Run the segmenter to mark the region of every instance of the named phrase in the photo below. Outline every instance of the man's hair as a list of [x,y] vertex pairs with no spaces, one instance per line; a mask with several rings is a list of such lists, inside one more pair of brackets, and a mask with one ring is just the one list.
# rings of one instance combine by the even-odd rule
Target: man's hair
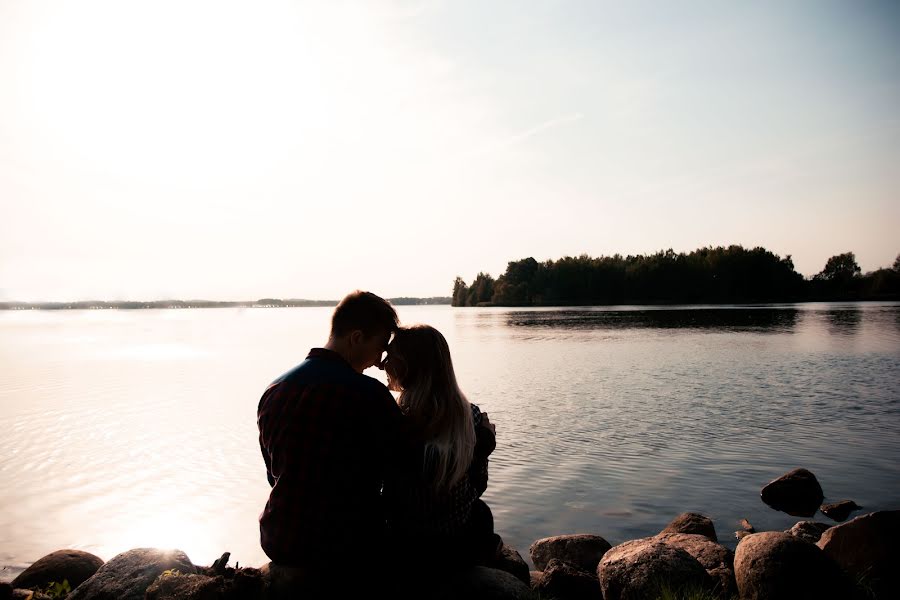
[[378,333],[388,333],[396,331],[399,325],[399,320],[395,310],[388,301],[370,292],[357,290],[344,297],[335,309],[332,318],[331,333],[332,337],[340,337],[348,334],[355,330],[361,330],[367,338]]

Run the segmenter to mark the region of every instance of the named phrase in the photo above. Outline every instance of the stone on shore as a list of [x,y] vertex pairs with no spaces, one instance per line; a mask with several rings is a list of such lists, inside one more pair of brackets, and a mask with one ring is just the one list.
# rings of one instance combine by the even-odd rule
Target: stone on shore
[[530,546],[529,551],[535,567],[540,570],[545,569],[550,560],[555,558],[572,564],[580,569],[590,572],[595,572],[602,557],[611,548],[611,544],[600,536],[588,534],[575,534],[550,537],[537,540]]
[[78,550],[65,549],[53,552],[39,559],[17,576],[11,583],[13,588],[45,588],[50,582],[62,583],[65,579],[73,590],[96,573],[103,564],[102,559],[90,553]]
[[830,518],[838,522],[842,522],[846,520],[853,511],[862,509],[855,502],[848,500],[845,500],[834,503],[824,504],[820,507],[821,512]]
[[791,471],[767,484],[761,491],[761,498],[766,504],[775,509],[793,516],[804,517],[811,517],[815,515],[824,497],[822,489],[814,474],[807,470],[800,468]]
[[737,547],[734,565],[737,585],[741,600],[819,600],[825,598],[852,598],[852,585],[834,562],[816,546],[783,532],[762,532],[746,536]]
[[604,600],[640,600],[657,597],[662,589],[677,591],[689,589],[707,592],[713,591],[716,585],[699,561],[684,550],[655,538],[645,538],[622,543],[605,553],[597,569]]
[[116,556],[102,566],[95,574],[80,585],[69,595],[67,600],[143,600],[147,588],[166,570],[177,570],[183,574],[194,574],[196,570],[186,554],[178,550],[162,550],[151,548],[140,548],[127,551]]
[[162,574],[146,589],[145,600],[220,600],[220,582],[217,578],[196,574],[189,574],[185,575],[179,574]]
[[819,548],[866,588],[870,589],[877,598],[900,598],[900,552],[897,547],[900,536],[900,511],[880,511],[857,517],[843,524],[832,527],[823,533],[818,543]]
[[530,580],[529,569],[527,564],[516,549],[504,543],[501,546],[498,556],[493,560],[481,566],[502,570],[513,575],[527,585],[530,585]]
[[737,589],[734,571],[734,555],[732,551],[703,535],[697,534],[669,533],[660,533],[655,539],[684,550],[700,563],[715,583],[715,593],[724,598],[730,598],[737,594]]
[[525,584],[516,577],[504,571],[481,566],[476,566],[464,570],[439,583],[441,588],[430,593],[426,592],[417,595],[418,598],[427,598],[433,600],[456,600],[462,598],[471,598],[481,600],[537,600],[535,593]]
[[800,539],[814,544],[818,542],[824,532],[832,526],[828,524],[812,521],[800,521],[784,532],[790,534]]
[[585,571],[567,562],[556,559],[551,559],[542,575],[532,588],[543,598],[553,598],[559,600],[603,600],[600,583],[595,573]]
[[678,516],[674,519],[663,529],[661,533],[673,533],[696,534],[704,536],[717,543],[717,537],[714,525],[711,519],[698,513],[686,512]]

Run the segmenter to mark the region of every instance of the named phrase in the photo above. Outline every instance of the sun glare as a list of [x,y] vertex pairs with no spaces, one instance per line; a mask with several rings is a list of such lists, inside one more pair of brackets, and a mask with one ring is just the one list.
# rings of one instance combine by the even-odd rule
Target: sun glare
[[94,168],[112,176],[161,179],[178,185],[219,176],[254,176],[286,156],[304,140],[303,127],[310,114],[325,116],[329,106],[314,83],[323,64],[305,31],[306,25],[287,4],[247,5],[213,2],[184,2],[162,11],[157,3],[107,2],[72,3],[49,10],[32,34],[31,97],[26,99],[48,137],[62,142],[61,153],[74,154]]

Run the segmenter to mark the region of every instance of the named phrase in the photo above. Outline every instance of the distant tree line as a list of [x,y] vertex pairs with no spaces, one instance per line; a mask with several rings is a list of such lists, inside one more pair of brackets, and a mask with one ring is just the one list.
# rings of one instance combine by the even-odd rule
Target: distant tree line
[[706,247],[687,253],[676,253],[671,249],[649,255],[592,257],[584,255],[540,262],[531,257],[507,263],[507,271],[496,279],[486,273],[479,273],[470,285],[458,276],[453,283],[452,306],[554,306],[579,305],[723,303],[784,302],[816,300],[839,300],[900,299],[900,254],[891,267],[862,274],[852,251],[831,257],[821,272],[808,280],[796,271],[790,255],[783,258],[761,247],[746,249],[738,244],[727,247]]
[[[332,307],[338,304],[338,300],[319,300],[264,298],[252,301],[170,300],[136,301],[104,301],[96,300],[61,302],[0,302],[0,310],[79,310],[124,309],[130,310],[145,309],[222,308],[325,307]],[[409,297],[388,298],[393,305],[446,305],[451,303],[451,297],[429,297],[425,298]]]

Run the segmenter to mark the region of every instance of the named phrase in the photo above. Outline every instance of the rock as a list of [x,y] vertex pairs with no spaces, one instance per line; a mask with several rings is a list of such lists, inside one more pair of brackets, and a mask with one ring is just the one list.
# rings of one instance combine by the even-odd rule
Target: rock
[[849,500],[845,500],[834,503],[824,504],[820,507],[821,512],[830,518],[836,521],[841,522],[845,521],[853,511],[862,509],[854,502]]
[[245,600],[259,600],[267,598],[267,583],[261,569],[251,568],[241,568],[234,570],[233,576],[229,579],[226,578],[224,584],[224,598],[229,598]]
[[53,600],[49,595],[27,589],[13,589],[11,599],[14,600]]
[[218,600],[220,596],[220,589],[221,579],[197,574],[182,575],[178,574],[174,575],[162,574],[147,588],[144,598],[148,600]]
[[816,512],[824,497],[821,487],[814,474],[805,469],[795,469],[767,484],[761,491],[761,498],[766,504],[775,509],[793,516],[806,517],[812,517]]
[[695,534],[669,533],[661,533],[655,538],[665,543],[684,550],[700,563],[715,583],[714,592],[725,599],[737,595],[737,590],[734,571],[734,555],[732,551],[703,535]]
[[823,533],[832,526],[828,524],[811,521],[800,521],[784,532],[790,534],[800,539],[814,544],[817,543]]
[[61,583],[65,580],[69,581],[70,588],[74,590],[78,586],[96,573],[103,564],[103,560],[93,554],[78,550],[65,549],[53,552],[39,559],[27,568],[12,581],[12,588],[44,588],[51,582]]
[[857,581],[874,593],[876,598],[900,598],[900,572],[897,568],[900,562],[897,544],[900,537],[900,511],[880,511],[857,517],[843,524],[832,527],[823,533],[817,545],[823,552],[837,563]]
[[466,569],[445,581],[439,582],[440,589],[431,593],[417,594],[417,598],[425,597],[435,600],[456,600],[460,598],[471,598],[481,600],[537,600],[536,596],[529,588],[516,577],[504,571],[481,566],[477,566]]
[[503,543],[500,549],[499,555],[493,560],[483,566],[501,570],[510,573],[527,585],[530,585],[530,578],[528,565],[517,551],[512,547]]
[[611,546],[605,539],[597,535],[583,534],[573,534],[544,538],[536,541],[530,546],[529,550],[534,566],[541,570],[546,567],[550,560],[555,558],[564,561],[589,572],[595,572],[601,559]]
[[734,532],[735,536],[739,541],[748,535],[756,532],[754,527],[747,519],[743,518],[739,522],[743,530],[736,531]]
[[824,553],[815,546],[784,532],[763,532],[749,535],[738,545],[735,555],[734,570],[741,600],[818,600],[824,598],[851,598],[852,587],[835,563]]
[[[543,571],[529,571],[530,579],[530,588],[534,590],[536,586],[540,580],[543,575]],[[2,596],[0,596],[0,600],[2,600]]]
[[541,598],[555,598],[559,600],[603,600],[600,583],[595,574],[580,569],[569,563],[556,559],[551,559],[543,573],[541,578],[533,589],[538,592]]
[[8,583],[4,582],[0,582],[0,600],[11,600],[13,592],[13,587]]
[[79,586],[69,595],[67,600],[142,600],[146,591],[159,575],[167,570],[174,569],[183,574],[191,574],[195,572],[195,567],[184,553],[178,550],[162,550],[150,548],[140,548],[127,551],[116,556],[102,566],[94,575]]
[[717,542],[717,537],[712,520],[705,516],[697,513],[687,512],[680,515],[674,519],[663,529],[661,533],[673,533],[696,534],[702,535],[708,538],[714,542]]
[[700,563],[685,550],[663,542],[655,538],[646,538],[622,543],[605,553],[597,569],[604,600],[634,600],[657,597],[664,587],[677,592],[686,589],[712,591],[715,584]]

